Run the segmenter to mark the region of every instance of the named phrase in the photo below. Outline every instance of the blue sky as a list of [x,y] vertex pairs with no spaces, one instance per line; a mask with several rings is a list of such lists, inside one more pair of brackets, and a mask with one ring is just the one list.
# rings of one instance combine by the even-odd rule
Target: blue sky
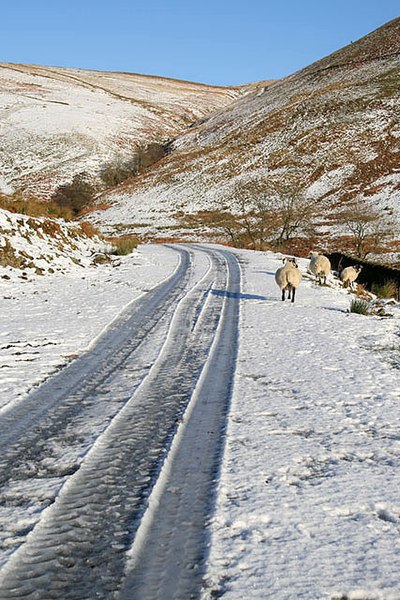
[[0,20],[0,62],[30,63],[116,71],[136,72],[220,85],[232,85],[285,76],[317,60],[372,31],[400,14],[400,0],[149,0],[15,0],[11,0],[3,3]]

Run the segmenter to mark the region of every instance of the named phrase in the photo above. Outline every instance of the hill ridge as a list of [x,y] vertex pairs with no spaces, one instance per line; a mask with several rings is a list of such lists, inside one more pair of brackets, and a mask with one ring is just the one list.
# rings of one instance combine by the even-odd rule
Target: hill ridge
[[105,164],[116,159],[128,162],[138,147],[153,143],[162,144],[174,138],[190,124],[231,102],[245,91],[238,88],[224,88],[157,77],[79,69],[0,63],[0,111],[2,118],[2,147],[0,151],[0,191],[7,192],[18,189],[25,193],[46,197],[61,183],[71,180],[75,174],[85,171],[96,178]]
[[129,183],[102,196],[102,200],[114,205],[103,214],[97,213],[92,217],[108,231],[117,223],[138,234],[161,238],[179,235],[191,240],[218,234],[205,223],[188,219],[200,212],[229,211],[235,214],[243,213],[243,203],[236,188],[246,188],[248,212],[252,212],[257,196],[275,194],[272,184],[282,186],[288,178],[292,180],[293,187],[319,206],[321,231],[319,244],[329,246],[329,237],[338,235],[338,230],[328,224],[336,218],[336,213],[357,201],[367,201],[377,209],[391,215],[395,222],[400,221],[400,174],[396,166],[400,160],[398,144],[400,104],[400,22],[398,18],[346,47],[268,86],[241,96],[232,103],[214,112],[202,122],[179,135],[171,145],[171,153],[146,173]]

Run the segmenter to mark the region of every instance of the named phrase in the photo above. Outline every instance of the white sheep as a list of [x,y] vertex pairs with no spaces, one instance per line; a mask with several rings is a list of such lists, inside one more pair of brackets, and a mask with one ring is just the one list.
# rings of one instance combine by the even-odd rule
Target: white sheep
[[362,266],[356,265],[352,266],[350,266],[345,268],[340,274],[340,278],[342,281],[345,288],[349,287],[357,278],[362,269]]
[[312,251],[309,257],[310,259],[309,270],[318,280],[320,285],[322,285],[322,279],[325,285],[327,278],[331,271],[331,264],[328,258],[318,252]]
[[285,291],[288,290],[288,299],[294,302],[295,300],[295,292],[301,281],[302,277],[301,273],[294,258],[284,258],[283,260],[285,264],[276,271],[275,275],[275,279],[282,292],[282,301],[285,301]]

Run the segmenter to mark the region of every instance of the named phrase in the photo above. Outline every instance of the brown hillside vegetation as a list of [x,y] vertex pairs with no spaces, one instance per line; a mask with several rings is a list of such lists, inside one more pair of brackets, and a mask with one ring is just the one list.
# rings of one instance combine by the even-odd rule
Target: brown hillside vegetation
[[168,224],[173,229],[179,222],[176,213],[196,214],[200,211],[229,211],[243,214],[242,194],[237,193],[238,188],[246,190],[248,212],[254,211],[254,201],[269,201],[279,196],[279,188],[288,183],[315,205],[315,225],[329,224],[329,229],[320,228],[320,238],[325,246],[329,241],[329,234],[344,235],[341,219],[335,219],[342,209],[350,204],[362,204],[389,216],[397,223],[400,215],[399,126],[400,102],[400,19],[396,19],[363,38],[283,80],[262,87],[236,101],[178,137],[171,147],[171,153],[145,174],[105,197],[115,205],[102,215],[98,213],[95,219],[108,223],[150,222],[149,235],[155,235],[161,220],[165,237]]

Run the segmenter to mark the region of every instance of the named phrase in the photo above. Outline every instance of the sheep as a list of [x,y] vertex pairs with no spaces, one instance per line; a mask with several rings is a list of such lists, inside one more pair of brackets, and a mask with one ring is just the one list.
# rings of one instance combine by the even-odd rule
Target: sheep
[[349,287],[357,278],[362,269],[362,266],[356,265],[352,266],[350,266],[345,268],[340,274],[340,278],[342,281],[345,288]]
[[318,280],[320,285],[322,285],[322,280],[324,280],[324,284],[326,284],[327,277],[331,271],[331,264],[328,258],[318,252],[312,251],[309,257],[310,259],[309,270]]
[[295,259],[293,258],[283,258],[284,266],[279,268],[275,274],[275,279],[282,292],[282,301],[285,301],[285,291],[288,290],[288,299],[294,302],[295,300],[295,292],[300,283],[302,276]]

